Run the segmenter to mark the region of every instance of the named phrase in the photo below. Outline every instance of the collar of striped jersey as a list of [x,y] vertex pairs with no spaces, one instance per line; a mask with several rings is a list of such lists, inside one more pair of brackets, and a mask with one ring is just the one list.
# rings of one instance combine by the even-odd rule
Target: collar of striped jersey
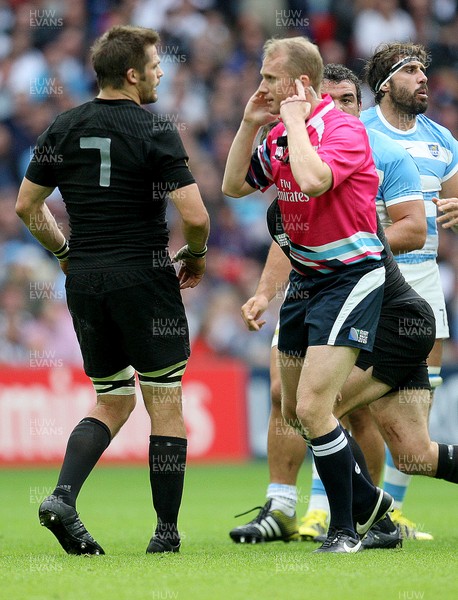
[[411,62],[416,62],[420,63],[422,69],[426,71],[426,68],[421,61],[418,56],[408,56],[401,59],[392,66],[386,76],[383,80],[379,80],[376,85],[374,90],[376,94],[380,91],[381,87],[387,83],[391,78],[407,64]]

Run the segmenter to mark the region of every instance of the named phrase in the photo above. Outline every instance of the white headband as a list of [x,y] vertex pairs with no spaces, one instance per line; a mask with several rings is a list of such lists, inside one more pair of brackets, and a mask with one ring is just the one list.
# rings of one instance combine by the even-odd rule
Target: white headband
[[407,64],[411,62],[415,61],[420,63],[423,69],[425,69],[424,65],[418,57],[414,56],[408,56],[401,59],[396,63],[392,66],[388,74],[384,80],[377,83],[375,87],[375,92],[376,94],[380,91],[381,87],[387,83],[391,78]]

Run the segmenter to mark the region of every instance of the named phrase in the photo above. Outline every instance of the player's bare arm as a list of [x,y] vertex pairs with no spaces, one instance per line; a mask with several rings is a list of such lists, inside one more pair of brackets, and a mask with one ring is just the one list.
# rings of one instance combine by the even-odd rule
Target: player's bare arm
[[280,106],[280,114],[287,130],[290,162],[292,173],[302,192],[310,196],[320,196],[332,187],[332,172],[329,166],[322,161],[310,142],[305,121],[311,113],[313,106],[318,100],[313,88],[307,86],[307,93],[302,81],[296,78],[296,94],[285,99]]
[[409,252],[423,247],[426,241],[427,229],[427,224],[423,200],[414,200],[404,202],[387,207],[387,211],[389,216],[393,223],[385,229],[385,234],[392,251],[395,255],[400,253]]
[[191,184],[170,192],[170,197],[179,212],[182,219],[183,236],[187,244],[173,258],[174,262],[182,261],[178,274],[181,289],[193,288],[202,280],[206,266],[206,248],[209,232],[209,217],[196,184]]
[[[55,219],[45,202],[46,198],[51,194],[54,188],[41,186],[30,181],[24,177],[19,190],[15,209],[17,214],[31,233],[43,247],[52,252],[56,252],[63,247],[66,242],[64,235],[59,228]],[[67,273],[68,260],[59,262],[64,273]]]
[[291,268],[290,262],[288,258],[277,244],[273,241],[255,293],[241,308],[241,315],[247,327],[250,331],[259,331],[266,321],[260,319],[278,290],[284,291],[285,287]]
[[260,127],[276,120],[277,116],[273,115],[269,112],[269,106],[265,99],[266,94],[259,87],[249,100],[246,106],[241,124],[231,146],[226,163],[223,179],[222,190],[227,196],[236,197],[242,197],[252,193],[256,190],[245,181],[246,174],[250,165],[253,144],[257,133]]

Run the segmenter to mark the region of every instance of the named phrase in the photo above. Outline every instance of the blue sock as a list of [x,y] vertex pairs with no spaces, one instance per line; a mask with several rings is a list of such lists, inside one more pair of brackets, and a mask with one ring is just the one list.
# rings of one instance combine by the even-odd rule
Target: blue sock
[[312,481],[311,496],[309,502],[307,513],[309,513],[315,510],[323,510],[329,513],[329,504],[324,486],[319,476],[316,468],[315,461],[313,461],[312,474]]
[[394,507],[400,510],[412,476],[404,473],[396,469],[391,454],[387,448],[386,451],[385,468],[383,489],[393,497],[395,502]]

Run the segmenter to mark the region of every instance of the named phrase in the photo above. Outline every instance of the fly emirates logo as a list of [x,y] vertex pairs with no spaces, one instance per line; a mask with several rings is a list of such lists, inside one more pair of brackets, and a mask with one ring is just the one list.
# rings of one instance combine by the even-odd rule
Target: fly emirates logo
[[278,189],[278,199],[283,201],[292,202],[309,202],[309,196],[301,191],[293,191],[291,188],[291,182],[284,179],[280,179],[280,185],[282,189]]

